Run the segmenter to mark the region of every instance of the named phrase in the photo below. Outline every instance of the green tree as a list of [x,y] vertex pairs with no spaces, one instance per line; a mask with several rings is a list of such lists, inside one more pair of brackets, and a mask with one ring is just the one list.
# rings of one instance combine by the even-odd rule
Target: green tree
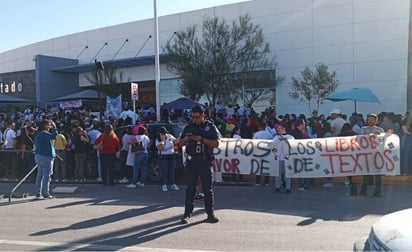
[[[123,78],[123,72],[117,72],[116,68],[111,65],[107,63],[103,63],[105,68],[101,70],[96,68],[95,64],[90,74],[85,75],[86,79],[95,86],[94,88],[98,91],[106,94],[111,97],[117,96],[121,93],[124,97],[126,90],[126,94],[131,89],[127,85],[120,85],[124,83]],[[129,80],[127,84],[130,82]],[[117,76],[118,73],[118,77]]]
[[[243,87],[263,90],[268,87],[274,87],[275,83],[274,79],[270,79],[270,86],[267,82],[265,78],[259,75],[265,70],[272,69],[275,67],[274,59],[269,59],[270,52],[269,44],[265,42],[262,30],[258,25],[252,24],[248,15],[239,17],[238,21],[233,21],[231,25],[227,24],[225,20],[217,17],[206,17],[203,22],[200,34],[198,35],[196,26],[192,26],[183,31],[178,31],[173,40],[168,42],[166,46],[166,52],[171,56],[172,60],[168,62],[168,69],[180,76],[182,80],[181,93],[185,96],[197,101],[201,96],[205,96],[211,104],[215,104],[218,99],[232,99],[232,102],[242,94]],[[250,101],[254,103],[264,92],[252,92],[255,96]]]
[[315,66],[315,71],[313,71],[307,67],[301,72],[302,79],[297,79],[292,77],[291,87],[291,91],[288,93],[291,98],[295,100],[304,101],[308,104],[309,114],[311,113],[311,102],[315,101],[317,106],[317,110],[319,110],[320,103],[322,103],[324,98],[328,95],[335,91],[338,85],[338,80],[336,80],[336,72],[334,71],[331,73],[328,72],[328,66],[322,63],[320,63]]

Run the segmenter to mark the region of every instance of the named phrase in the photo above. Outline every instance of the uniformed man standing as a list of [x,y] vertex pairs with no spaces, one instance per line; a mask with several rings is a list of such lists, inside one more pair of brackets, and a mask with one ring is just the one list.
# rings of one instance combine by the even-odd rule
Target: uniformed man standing
[[205,116],[204,109],[201,105],[197,105],[192,108],[192,122],[185,126],[179,142],[179,146],[186,146],[186,152],[187,156],[186,163],[186,168],[187,184],[185,200],[185,211],[180,223],[185,224],[189,223],[194,207],[194,201],[197,183],[197,179],[200,175],[203,191],[205,195],[204,200],[205,206],[205,210],[208,216],[205,222],[212,223],[216,223],[220,220],[214,215],[214,204],[212,184],[212,163],[214,159],[213,149],[218,147],[219,145],[220,134],[213,122],[206,120]]

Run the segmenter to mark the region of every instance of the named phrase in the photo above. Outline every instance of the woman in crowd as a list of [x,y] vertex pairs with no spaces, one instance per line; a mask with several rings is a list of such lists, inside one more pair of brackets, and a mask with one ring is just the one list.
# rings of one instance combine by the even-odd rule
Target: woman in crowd
[[76,182],[84,182],[86,181],[85,177],[86,161],[88,150],[89,141],[90,141],[87,133],[81,126],[75,128],[75,132],[72,138],[72,149],[74,153],[75,163],[75,176]]
[[128,183],[131,177],[131,173],[132,169],[128,164],[127,166],[127,158],[130,144],[128,143],[136,136],[134,136],[132,127],[129,127],[126,132],[122,137],[121,142],[120,161],[121,159],[120,176],[121,180],[118,182],[123,183]]
[[[132,183],[126,186],[128,188],[134,188],[137,186],[143,187],[147,176],[148,156],[148,150],[150,142],[150,138],[146,134],[146,128],[142,125],[138,130],[138,134],[128,143],[132,145],[129,150],[134,154],[134,163],[132,179]],[[138,183],[138,179],[139,169],[141,173],[140,181]],[[138,146],[142,147],[134,149],[132,146],[136,144]]]
[[163,193],[168,191],[168,184],[171,190],[179,190],[179,188],[175,182],[175,170],[176,162],[174,152],[174,145],[177,144],[177,140],[174,136],[169,133],[165,127],[161,127],[159,130],[159,133],[155,143],[159,155],[159,159],[162,177],[162,189]]
[[120,147],[120,141],[115,133],[112,125],[110,123],[104,127],[104,132],[97,138],[95,142],[95,146],[101,145],[102,143],[103,147],[99,150],[102,169],[102,181],[103,185],[110,185],[108,186],[114,185],[114,176],[115,156],[117,151]]

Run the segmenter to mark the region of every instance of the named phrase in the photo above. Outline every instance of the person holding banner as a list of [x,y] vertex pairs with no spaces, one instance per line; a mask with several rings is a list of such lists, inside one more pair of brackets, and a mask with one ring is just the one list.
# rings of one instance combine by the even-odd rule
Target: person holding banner
[[[367,116],[367,126],[363,126],[361,129],[361,133],[362,135],[369,134],[374,134],[378,135],[382,133],[384,133],[384,129],[380,127],[376,126],[378,122],[378,117],[376,114],[370,113]],[[381,195],[382,175],[375,175],[375,191],[372,197],[381,197]],[[367,194],[367,187],[370,176],[371,175],[364,175],[363,178],[363,182],[361,190],[359,194],[359,195],[363,195],[366,196]]]
[[219,146],[220,135],[216,126],[210,121],[206,120],[203,106],[197,105],[192,108],[192,122],[185,126],[179,141],[179,146],[186,146],[186,152],[187,156],[186,165],[186,170],[187,184],[185,200],[185,209],[184,214],[181,220],[181,224],[185,224],[189,223],[194,207],[194,200],[196,191],[197,179],[200,176],[202,183],[202,188],[205,195],[204,201],[205,205],[205,210],[208,216],[205,222],[212,223],[216,223],[220,221],[214,214],[214,204],[212,182],[212,165],[214,158],[213,150]]
[[[301,119],[297,119],[295,123],[295,128],[289,133],[296,139],[305,139],[304,132],[305,134],[306,128],[306,122],[305,120],[300,118]],[[303,191],[310,190],[309,183],[309,179],[307,178],[298,178],[298,189],[299,191]]]
[[[266,130],[267,124],[262,120],[261,119],[258,123],[259,130],[253,134],[253,139],[263,139],[272,140],[273,138],[273,136]],[[258,174],[256,174],[256,178],[255,179],[256,185],[260,185],[262,175]],[[265,175],[264,176],[264,182],[265,186],[268,186],[269,184],[269,176]]]
[[291,190],[291,178],[286,177],[286,175],[285,160],[288,159],[289,147],[288,143],[286,142],[290,139],[294,139],[293,135],[287,134],[286,133],[286,128],[279,124],[276,124],[274,127],[277,133],[273,140],[278,143],[278,145],[277,143],[278,148],[272,150],[275,160],[276,158],[279,162],[279,175],[276,177],[275,182],[275,192],[280,192],[280,188],[282,183],[282,176],[284,176],[285,184],[285,192],[290,194]]

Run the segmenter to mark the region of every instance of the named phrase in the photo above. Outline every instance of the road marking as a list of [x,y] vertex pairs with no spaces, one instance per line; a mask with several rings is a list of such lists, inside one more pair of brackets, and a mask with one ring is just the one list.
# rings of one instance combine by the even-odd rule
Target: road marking
[[[123,247],[125,246],[108,245],[88,244],[66,243],[49,242],[39,241],[30,241],[10,240],[0,239],[0,245],[3,244],[14,245],[27,246],[50,247],[55,247],[68,248],[73,251],[74,250],[80,250],[85,249],[93,251],[93,250],[120,251],[133,251],[164,252],[169,251],[176,252],[212,252],[208,250],[192,250],[164,248],[152,248],[135,246],[131,246]],[[219,251],[213,250],[213,252],[218,252]]]

